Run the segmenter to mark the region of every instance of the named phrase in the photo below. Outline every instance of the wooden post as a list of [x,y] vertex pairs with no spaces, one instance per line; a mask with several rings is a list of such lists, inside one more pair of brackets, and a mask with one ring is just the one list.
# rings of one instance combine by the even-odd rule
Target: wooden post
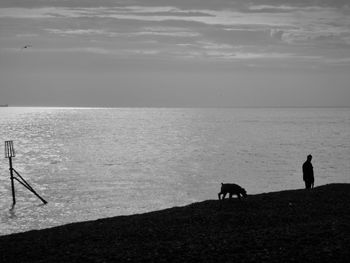
[[[35,191],[23,177],[13,168],[12,161],[12,157],[15,157],[15,153],[13,145],[13,141],[5,141],[5,158],[8,158],[9,160],[11,184],[13,203],[13,208],[16,203],[15,193],[14,180],[18,181],[21,184],[35,195],[45,204],[48,202],[44,199],[37,193]],[[16,178],[13,173],[14,172],[15,172],[17,176]]]
[[12,157],[9,157],[9,163],[10,169],[9,167],[11,179],[12,199],[13,199],[13,207],[16,203],[15,193],[14,180],[13,172],[12,161]]
[[12,157],[15,157],[15,151],[13,145],[13,141],[5,141],[5,158],[7,158],[9,159],[9,163],[10,169],[9,167],[10,172],[11,186],[13,203],[13,207],[16,203],[15,192],[14,181],[13,170],[12,161]]
[[14,169],[13,170],[17,175],[20,178],[14,177],[15,181],[16,180],[21,184],[35,195],[45,204],[47,204],[47,201],[44,199],[37,193],[36,192],[22,176]]

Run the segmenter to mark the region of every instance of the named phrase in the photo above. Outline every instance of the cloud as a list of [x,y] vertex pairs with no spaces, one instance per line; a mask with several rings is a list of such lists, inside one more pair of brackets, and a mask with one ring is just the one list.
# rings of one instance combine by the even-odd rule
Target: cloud
[[202,48],[203,49],[210,50],[214,50],[231,49],[236,48],[236,47],[232,45],[219,43],[206,41],[197,41],[198,46]]
[[196,37],[200,35],[199,33],[191,32],[159,32],[145,31],[143,32],[129,33],[128,36],[159,36],[176,37]]
[[284,10],[288,11],[295,10],[296,8],[296,7],[284,5],[275,6],[273,5],[253,5],[248,7],[249,10],[273,10],[284,11]]
[[288,53],[267,52],[266,53],[262,52],[263,53],[243,52],[235,52],[215,51],[209,51],[208,50],[207,55],[214,57],[223,59],[238,60],[250,60],[255,59],[253,60],[260,59],[286,59],[286,58],[290,59],[292,58],[296,59],[297,58],[302,58],[294,54]]
[[102,34],[106,34],[108,33],[104,30],[88,29],[74,29],[76,30],[70,29],[66,30],[56,29],[46,29],[46,31],[48,31],[50,33],[62,35],[85,35]]
[[329,59],[325,59],[325,61],[327,64],[338,65],[346,65],[350,66],[350,57],[347,57],[343,58],[337,58]]
[[214,60],[235,62],[246,61],[272,61],[270,60],[278,61],[282,61],[287,59],[290,62],[295,61],[305,61],[303,62],[310,61],[308,62],[315,61],[321,61],[322,57],[320,56],[315,56],[299,55],[292,53],[267,52],[246,52],[223,50],[216,50],[194,50],[182,52],[177,52],[177,55],[186,58],[190,58],[205,59]]
[[[293,6],[293,2],[282,1],[277,5],[272,5],[270,1],[261,1],[259,5],[252,5],[246,2],[241,5],[231,5],[225,8],[207,9],[208,5],[204,5],[190,8],[175,6],[144,6],[140,5],[122,6],[124,2],[118,6],[82,7],[1,8],[0,9],[0,19],[35,19],[35,23],[43,28],[48,21],[49,28],[43,30],[47,33],[62,36],[61,40],[65,46],[76,45],[69,36],[82,37],[87,36],[98,45],[102,47],[112,47],[116,49],[94,48],[88,47],[74,50],[98,54],[129,55],[142,55],[175,56],[198,57],[224,59],[259,59],[263,58],[276,59],[315,59],[315,57],[305,55],[305,50],[299,46],[315,46],[333,48],[350,46],[350,18],[347,14],[348,8],[338,9],[334,7],[306,5],[299,2]],[[17,35],[31,34],[29,30],[27,33],[16,31]],[[36,28],[34,33],[44,35]],[[151,40],[154,42],[146,44],[145,40]]]
[[103,29],[52,29],[50,28],[45,30],[50,33],[64,36],[65,35],[79,35],[77,36],[86,35],[90,36],[95,35],[102,35],[110,37],[131,37],[154,36],[177,37],[188,38],[197,37],[201,35],[197,32],[193,32],[185,28],[169,27],[144,27],[139,30],[141,31],[133,32],[123,32],[125,33],[108,31]]
[[42,8],[0,8],[0,18],[7,18],[28,19],[49,18],[58,17],[56,16],[68,17],[71,13],[70,9],[65,8],[45,7],[46,8],[40,7]]
[[155,27],[145,27],[140,30],[142,31],[130,33],[127,35],[132,36],[158,36],[179,37],[197,37],[201,35],[201,34],[185,28],[173,27],[166,27],[159,26]]
[[329,47],[350,46],[350,32],[337,31],[336,29],[332,30],[328,29],[323,30],[307,29],[301,29],[299,30],[292,30],[280,33],[281,40],[289,44],[304,45],[310,45],[314,46],[316,45],[320,46]]
[[271,29],[270,32],[270,36],[273,38],[280,40],[282,40],[282,39],[284,32],[283,30],[275,29]]
[[16,34],[16,37],[23,38],[29,38],[36,37],[40,36],[38,34],[30,33],[22,33],[20,34]]
[[144,6],[127,6],[125,7],[97,7],[93,8],[87,7],[74,8],[60,7],[51,7],[29,8],[0,8],[0,17],[25,18],[55,18],[59,17],[74,18],[84,17],[107,18],[116,18],[119,16],[122,18],[128,16],[132,16],[136,18],[152,19],[152,17],[156,18],[167,17],[184,17],[200,17],[215,16],[203,10],[183,10],[175,7],[159,6],[150,7]]
[[[173,7],[134,7],[112,8],[98,7],[100,8],[75,8],[52,7],[48,8],[38,8],[34,9],[22,8],[0,8],[0,17],[25,18],[55,18],[59,17],[72,18],[107,18],[124,19],[142,21],[164,21],[171,20],[193,22],[201,23],[211,25],[235,25],[239,24],[244,25],[250,25],[254,24],[259,25],[265,25],[274,26],[283,25],[284,21],[278,16],[272,16],[249,14],[245,14],[241,12],[233,10],[183,10]],[[202,16],[192,15],[195,13],[199,13],[203,14]],[[162,14],[157,14],[158,10],[162,10]],[[178,16],[179,13],[187,15],[185,16]],[[288,24],[291,23],[287,19]]]
[[296,6],[288,5],[252,5],[247,9],[250,11],[272,13],[281,12],[279,13],[292,12],[298,11],[305,12],[322,12],[326,10],[336,10],[336,8],[332,7],[311,6],[307,6],[295,5]]
[[340,26],[348,26],[350,23],[350,18],[339,10],[327,7],[306,7],[274,6],[267,6],[262,5],[258,6],[250,6],[248,10],[274,10],[274,13],[252,13],[234,9],[214,10],[199,9],[197,10],[185,10],[170,6],[130,6],[120,7],[76,8],[56,7],[34,8],[0,8],[0,17],[25,18],[55,18],[59,17],[72,18],[107,18],[124,19],[140,21],[153,21],[158,22],[171,20],[176,21],[196,22],[211,25],[233,26],[242,25],[260,26],[277,27],[303,27],[311,25],[316,27],[320,23],[324,26],[326,25],[335,27],[334,22],[340,23]]
[[176,45],[180,48],[184,49],[175,53],[181,57],[185,57],[203,59],[210,59],[217,60],[228,61],[257,60],[283,60],[287,59],[290,61],[317,61],[322,59],[322,56],[301,55],[299,54],[288,52],[280,52],[265,50],[258,51],[256,47],[257,46],[235,45],[224,44],[220,43],[207,41],[197,41],[194,43],[189,44],[184,43]]

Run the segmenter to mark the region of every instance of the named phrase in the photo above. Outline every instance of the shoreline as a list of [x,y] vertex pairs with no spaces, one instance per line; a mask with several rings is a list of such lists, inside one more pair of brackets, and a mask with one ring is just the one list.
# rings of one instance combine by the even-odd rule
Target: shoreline
[[128,215],[75,223],[55,227],[0,236],[0,262],[7,262],[153,262],[187,262],[191,261],[206,262],[328,262],[346,262],[350,255],[350,184],[330,184],[317,187],[311,190],[290,190],[252,195],[243,200],[234,199],[222,201],[216,200],[208,200],[180,207],[176,207],[140,214]]

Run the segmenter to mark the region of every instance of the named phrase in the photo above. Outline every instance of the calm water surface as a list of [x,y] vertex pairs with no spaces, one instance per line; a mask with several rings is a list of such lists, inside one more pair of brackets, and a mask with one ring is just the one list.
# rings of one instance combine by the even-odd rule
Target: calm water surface
[[51,108],[11,108],[0,108],[0,149],[4,148],[4,140],[13,140],[17,155],[13,160],[15,169],[50,203],[44,205],[32,194],[16,183],[17,204],[14,210],[10,210],[12,201],[8,165],[8,159],[0,158],[0,235],[60,225],[66,223],[150,211],[210,199],[216,199],[221,182],[234,182],[244,186],[249,194],[302,188],[301,166],[309,153],[314,155],[313,161],[317,185],[338,182],[350,183],[350,109],[211,109],[119,108],[107,109]]

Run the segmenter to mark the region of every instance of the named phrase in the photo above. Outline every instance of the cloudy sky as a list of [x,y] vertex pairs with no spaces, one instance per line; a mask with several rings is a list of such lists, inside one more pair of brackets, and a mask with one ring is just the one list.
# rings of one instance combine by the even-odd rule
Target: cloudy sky
[[219,107],[262,106],[350,106],[350,1],[344,0],[158,0],[0,0],[0,103],[21,106],[79,106],[136,107],[153,106],[186,107],[209,106]]

